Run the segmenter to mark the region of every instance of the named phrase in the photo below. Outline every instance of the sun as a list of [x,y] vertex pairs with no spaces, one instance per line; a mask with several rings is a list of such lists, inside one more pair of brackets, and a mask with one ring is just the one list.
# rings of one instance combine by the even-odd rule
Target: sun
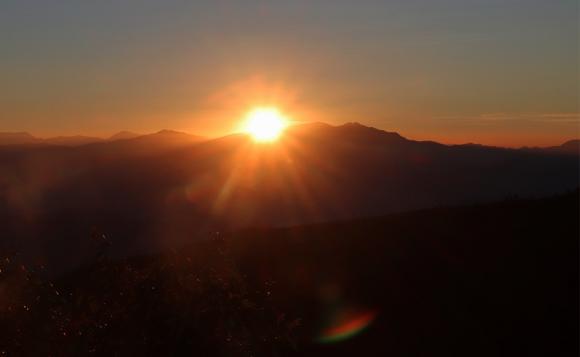
[[282,133],[288,124],[288,120],[280,112],[277,108],[271,107],[263,107],[259,108],[255,108],[247,114],[246,120],[243,131],[251,135],[254,140],[258,142],[271,142],[276,140]]

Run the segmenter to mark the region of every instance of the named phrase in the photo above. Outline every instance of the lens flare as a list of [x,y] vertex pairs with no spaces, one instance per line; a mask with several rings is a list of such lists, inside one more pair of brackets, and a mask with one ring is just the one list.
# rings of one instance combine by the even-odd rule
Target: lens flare
[[375,319],[377,315],[377,311],[362,311],[364,312],[351,313],[344,313],[333,321],[331,325],[322,331],[317,341],[321,343],[333,343],[343,341],[359,334],[367,328]]

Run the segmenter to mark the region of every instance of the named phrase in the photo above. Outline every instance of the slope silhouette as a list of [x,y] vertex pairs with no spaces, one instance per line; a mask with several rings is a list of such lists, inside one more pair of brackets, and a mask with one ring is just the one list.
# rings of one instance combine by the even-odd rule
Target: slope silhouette
[[[95,263],[55,279],[46,278],[40,265],[19,266],[12,257],[3,257],[1,263],[3,297],[0,301],[0,346],[10,355],[32,355],[56,353],[63,355],[103,355],[306,356],[447,355],[574,356],[578,354],[578,198],[578,192],[540,200],[509,200],[492,204],[442,208],[363,219],[277,229],[265,228],[208,234],[202,241],[161,254],[111,260],[105,238],[93,239],[106,253]],[[376,318],[363,332],[338,343],[319,343],[319,335],[336,314],[358,308],[375,310]]]

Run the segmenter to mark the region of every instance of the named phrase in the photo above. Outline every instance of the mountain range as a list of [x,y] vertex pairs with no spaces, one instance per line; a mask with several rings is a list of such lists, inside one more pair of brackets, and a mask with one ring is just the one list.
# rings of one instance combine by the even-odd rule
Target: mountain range
[[[433,207],[477,203],[519,197],[540,197],[577,189],[579,181],[579,153],[553,149],[511,149],[473,145],[445,145],[430,141],[414,141],[397,134],[353,123],[336,127],[318,122],[290,127],[276,143],[256,144],[248,136],[240,134],[211,139],[170,131],[117,140],[110,140],[78,146],[44,145],[6,145],[0,148],[0,214],[4,235],[0,248],[20,252],[24,261],[41,261],[58,271],[83,264],[95,256],[93,238],[104,236],[114,244],[113,253],[120,256],[174,248],[192,240],[202,239],[210,232],[235,230],[248,227],[283,226],[358,218]],[[566,144],[566,148],[576,146],[578,141]]]
[[[27,132],[0,132],[0,146],[5,145],[43,145],[78,146],[102,142],[107,142],[137,138],[143,135],[128,131],[121,131],[106,138],[82,135],[62,136],[43,138],[36,137]],[[547,150],[559,152],[580,153],[580,139],[572,139],[558,146],[544,147],[523,147],[522,150]],[[175,132],[170,130],[163,130],[158,133],[169,132]],[[355,125],[359,123],[349,123],[345,125]]]
[[95,143],[128,139],[134,138],[141,135],[127,131],[122,131],[107,138],[101,138],[97,137],[80,135],[66,136],[60,136],[45,138],[40,138],[32,135],[26,132],[0,132],[0,145],[48,145],[71,146],[78,146]]

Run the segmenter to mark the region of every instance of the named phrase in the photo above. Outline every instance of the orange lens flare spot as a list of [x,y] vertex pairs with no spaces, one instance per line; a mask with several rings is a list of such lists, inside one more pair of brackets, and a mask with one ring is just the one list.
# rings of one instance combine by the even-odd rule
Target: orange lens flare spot
[[317,341],[323,343],[332,343],[345,340],[357,335],[367,328],[375,319],[378,314],[374,311],[367,311],[363,312],[346,314],[337,319],[328,327],[322,331]]

